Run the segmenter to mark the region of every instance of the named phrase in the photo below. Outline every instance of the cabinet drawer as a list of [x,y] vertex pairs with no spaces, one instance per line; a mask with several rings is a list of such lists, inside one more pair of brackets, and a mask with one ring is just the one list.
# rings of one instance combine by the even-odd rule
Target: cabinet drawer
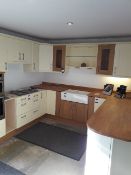
[[36,118],[40,117],[40,108],[39,107],[32,110],[32,119],[36,119]]
[[26,112],[28,113],[24,113],[22,114],[17,116],[17,128],[18,128],[25,125],[26,124],[33,120],[32,117],[32,112]]
[[16,107],[17,105],[16,111],[17,115],[23,114],[24,111],[25,113],[31,110],[32,104],[32,97],[30,93],[29,95],[23,96],[16,99]]
[[18,128],[26,124],[27,122],[28,124],[28,119],[27,121],[28,117],[27,119],[27,113],[24,113],[18,116],[17,117],[17,128]]
[[32,108],[36,108],[36,107],[40,106],[40,102],[41,96],[40,92],[36,92],[38,93],[33,93],[32,96]]

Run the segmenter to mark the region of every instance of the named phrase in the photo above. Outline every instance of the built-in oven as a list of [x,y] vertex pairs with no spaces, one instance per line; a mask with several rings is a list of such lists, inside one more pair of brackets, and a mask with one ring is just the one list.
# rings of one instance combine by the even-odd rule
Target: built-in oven
[[4,74],[0,74],[0,96],[3,95],[4,91]]
[[0,96],[0,119],[1,121],[4,117],[5,119],[4,108],[4,97],[2,96]]

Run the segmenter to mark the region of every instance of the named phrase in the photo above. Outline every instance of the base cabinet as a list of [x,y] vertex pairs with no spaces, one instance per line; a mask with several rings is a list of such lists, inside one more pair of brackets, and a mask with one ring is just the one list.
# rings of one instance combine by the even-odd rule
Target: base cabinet
[[3,120],[0,120],[0,137],[3,137],[6,133],[6,126],[5,119],[1,119]]
[[61,100],[60,113],[60,117],[62,118],[69,119],[79,122],[85,123],[87,121],[88,117],[88,105],[83,104],[79,103],[72,102],[63,100]]
[[46,111],[47,114],[55,115],[56,111],[55,113],[56,109],[56,91],[48,90],[47,91],[47,99],[46,97],[47,102],[47,106]]

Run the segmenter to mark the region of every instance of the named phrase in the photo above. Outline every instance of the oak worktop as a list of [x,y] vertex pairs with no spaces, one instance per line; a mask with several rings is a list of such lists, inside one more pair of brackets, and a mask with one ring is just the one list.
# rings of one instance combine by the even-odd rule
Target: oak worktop
[[109,96],[103,95],[101,89],[90,88],[86,87],[74,86],[70,85],[58,84],[44,82],[41,84],[36,86],[36,87],[44,89],[54,90],[56,91],[60,91],[60,92],[65,90],[70,89],[82,90],[90,92],[89,96],[94,96],[104,98],[106,98],[106,100],[98,110],[94,113],[92,115],[88,121],[87,124],[89,128],[95,132],[99,133],[99,134],[115,138],[120,139],[126,141],[131,141],[131,98],[119,99],[115,97],[113,96],[115,95]]

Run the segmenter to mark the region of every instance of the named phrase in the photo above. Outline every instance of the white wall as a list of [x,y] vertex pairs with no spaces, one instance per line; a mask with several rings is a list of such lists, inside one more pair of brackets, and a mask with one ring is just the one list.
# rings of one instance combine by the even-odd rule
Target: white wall
[[8,66],[8,72],[5,73],[5,91],[15,90],[20,88],[27,87],[32,85],[39,84],[43,81],[44,81],[44,73],[33,73],[23,72],[23,66],[19,64],[11,64],[9,65]]
[[73,68],[70,69],[70,70],[63,74],[61,73],[45,73],[44,80],[48,82],[52,82],[59,83],[75,85],[91,87],[98,88],[103,88],[105,83],[111,83],[115,85],[115,88],[122,84],[128,86],[127,89],[130,90],[131,90],[131,79],[125,78],[117,78],[108,76],[98,75],[95,74],[95,70],[85,70]]
[[104,84],[108,83],[112,83],[115,84],[115,88],[120,85],[123,84],[127,86],[128,86],[128,90],[131,90],[131,79],[123,78],[117,78],[106,76],[101,75],[97,75],[95,74],[95,70],[82,70],[73,68],[65,73],[64,74],[60,73],[33,73],[23,72],[23,68],[22,65],[18,64],[13,65],[11,64],[9,65],[8,66],[8,71],[9,72],[5,73],[5,91],[15,90],[16,89],[26,87],[37,84],[41,83],[43,81],[59,83],[75,85],[91,87],[98,88],[103,88]]

